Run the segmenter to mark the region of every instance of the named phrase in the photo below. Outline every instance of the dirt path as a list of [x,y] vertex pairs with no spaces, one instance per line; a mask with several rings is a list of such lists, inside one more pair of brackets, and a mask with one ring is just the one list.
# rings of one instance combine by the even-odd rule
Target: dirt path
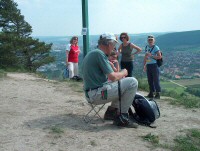
[[[200,112],[198,109],[192,110],[182,108],[170,105],[162,99],[158,102],[161,112],[161,118],[157,120],[158,127],[154,129],[142,126],[137,129],[116,128],[111,122],[104,122],[96,121],[95,124],[85,124],[83,121],[83,117],[89,108],[82,93],[74,92],[69,84],[56,82],[49,82],[30,74],[18,73],[9,73],[7,77],[8,78],[0,79],[0,150],[3,151],[60,151],[74,151],[79,150],[88,151],[92,150],[115,151],[145,151],[152,150],[151,145],[147,142],[144,142],[140,136],[144,136],[151,132],[151,133],[159,136],[160,143],[172,143],[175,136],[180,134],[182,130],[193,128],[200,128]],[[166,150],[164,149],[158,148],[153,150]]]
[[187,87],[184,86],[175,82],[171,80],[168,81],[170,82],[177,85],[186,89]]

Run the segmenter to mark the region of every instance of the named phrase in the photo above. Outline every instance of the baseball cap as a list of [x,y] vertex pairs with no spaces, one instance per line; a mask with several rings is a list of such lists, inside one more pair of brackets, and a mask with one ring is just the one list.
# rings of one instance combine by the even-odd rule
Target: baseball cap
[[154,39],[154,36],[153,35],[149,35],[148,38],[149,39]]
[[117,43],[118,43],[117,38],[113,33],[105,33],[101,35],[100,38],[104,38],[109,40],[113,40]]

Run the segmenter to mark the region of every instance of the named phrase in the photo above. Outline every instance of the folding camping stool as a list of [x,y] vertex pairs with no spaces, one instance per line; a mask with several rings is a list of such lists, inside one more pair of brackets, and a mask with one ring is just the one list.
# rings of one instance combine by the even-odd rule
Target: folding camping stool
[[103,108],[105,105],[105,104],[96,105],[91,103],[89,103],[89,104],[91,108],[88,113],[84,116],[84,121],[87,123],[91,122],[94,118],[95,116],[99,118],[99,120],[100,118],[103,123],[104,121],[104,120],[99,114],[99,113]]

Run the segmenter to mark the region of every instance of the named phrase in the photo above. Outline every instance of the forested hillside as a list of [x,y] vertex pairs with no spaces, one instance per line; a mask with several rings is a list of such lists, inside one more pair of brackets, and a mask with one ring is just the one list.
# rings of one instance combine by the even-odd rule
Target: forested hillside
[[162,48],[166,48],[163,50],[177,50],[175,51],[182,50],[180,51],[188,50],[189,47],[191,51],[192,50],[198,50],[199,47],[200,49],[200,30],[198,30],[194,31],[178,32],[169,33],[162,35],[161,35],[156,38],[157,44]]

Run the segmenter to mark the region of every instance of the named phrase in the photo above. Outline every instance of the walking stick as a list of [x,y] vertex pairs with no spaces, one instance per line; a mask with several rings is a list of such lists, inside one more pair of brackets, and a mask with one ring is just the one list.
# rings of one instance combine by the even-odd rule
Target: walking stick
[[118,84],[118,90],[119,102],[120,112],[120,116],[121,114],[121,84],[119,79]]

